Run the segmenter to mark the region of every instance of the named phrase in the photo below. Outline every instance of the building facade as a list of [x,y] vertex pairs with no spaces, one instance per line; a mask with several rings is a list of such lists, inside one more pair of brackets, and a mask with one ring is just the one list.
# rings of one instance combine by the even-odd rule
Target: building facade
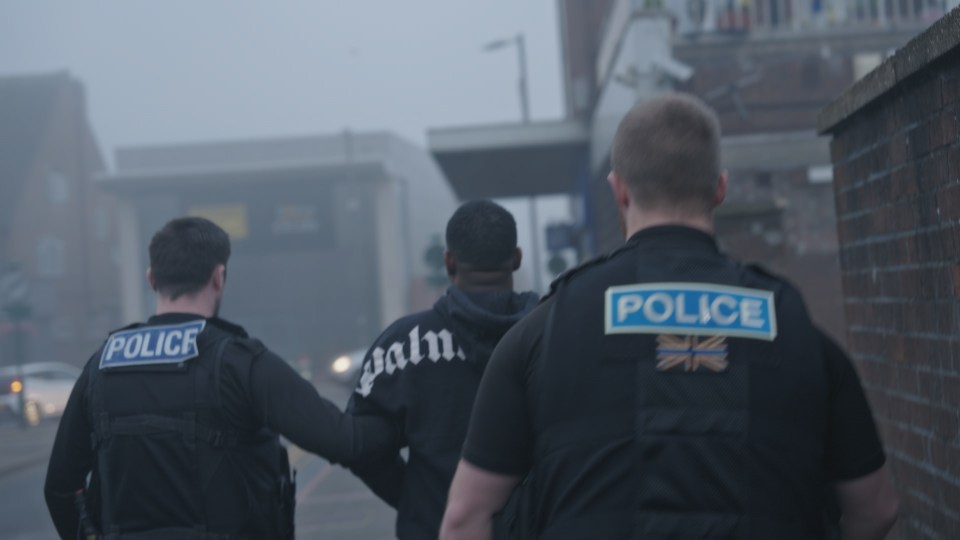
[[114,287],[118,273],[116,258],[115,204],[111,197],[98,189],[92,177],[105,167],[87,118],[83,85],[67,73],[0,77],[0,262],[3,274],[17,274],[27,288],[26,301],[32,312],[24,324],[14,324],[8,318],[0,323],[0,365],[16,364],[14,334],[19,332],[24,341],[24,361],[61,361],[82,365],[103,340],[107,332],[120,324],[120,301]]
[[433,280],[424,256],[430,245],[441,244],[446,222],[456,206],[453,194],[429,156],[424,151],[389,133],[346,133],[335,135],[119,149],[116,172],[101,178],[103,185],[120,196],[124,204],[121,210],[124,316],[137,321],[153,311],[154,296],[143,278],[148,258],[146,250],[152,234],[168,220],[183,215],[205,216],[222,225],[231,236],[233,253],[228,268],[228,287],[221,314],[240,324],[289,361],[323,362],[347,351],[367,346],[394,318],[428,306],[443,292],[445,280]]
[[431,131],[430,145],[455,189],[477,195],[494,196],[570,193],[580,232],[580,253],[583,258],[615,248],[623,241],[607,180],[611,142],[620,119],[635,103],[672,90],[695,94],[718,111],[723,129],[722,157],[731,178],[730,196],[717,214],[717,236],[726,251],[737,257],[758,262],[794,280],[803,290],[816,320],[840,341],[845,340],[829,148],[815,130],[816,114],[838,94],[945,11],[948,2],[941,0],[912,3],[770,0],[755,2],[719,2],[706,0],[558,0],[563,59],[566,119],[529,125],[466,127]]

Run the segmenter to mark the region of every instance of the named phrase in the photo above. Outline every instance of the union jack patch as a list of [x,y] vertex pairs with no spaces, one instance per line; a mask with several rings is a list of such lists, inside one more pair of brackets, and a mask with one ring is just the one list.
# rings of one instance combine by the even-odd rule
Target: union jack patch
[[727,351],[727,345],[725,341],[725,336],[704,337],[692,336],[659,335],[657,339],[657,364],[656,369],[660,371],[667,371],[682,365],[687,372],[698,370],[700,366],[715,372],[723,372],[728,368]]

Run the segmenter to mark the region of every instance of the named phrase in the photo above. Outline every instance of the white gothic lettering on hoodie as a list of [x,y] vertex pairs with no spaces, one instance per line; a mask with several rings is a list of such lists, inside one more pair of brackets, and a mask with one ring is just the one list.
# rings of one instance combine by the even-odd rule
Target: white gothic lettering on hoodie
[[375,379],[385,372],[388,376],[399,370],[404,370],[411,365],[415,366],[425,359],[435,363],[440,361],[465,360],[466,356],[462,348],[455,345],[452,333],[448,329],[443,329],[438,332],[428,331],[421,336],[418,324],[409,332],[407,340],[394,342],[385,349],[380,346],[374,348],[364,362],[362,372],[356,392],[365,397],[369,395],[372,390]]

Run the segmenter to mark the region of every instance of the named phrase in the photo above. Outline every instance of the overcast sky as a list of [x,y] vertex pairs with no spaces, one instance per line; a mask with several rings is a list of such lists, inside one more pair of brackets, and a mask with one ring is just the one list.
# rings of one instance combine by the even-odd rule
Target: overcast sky
[[82,2],[33,0],[0,3],[0,75],[66,70],[85,83],[92,123],[105,155],[117,146],[334,132],[348,128],[356,130],[389,129],[422,145],[427,127],[517,120],[519,116],[516,55],[513,49],[481,53],[483,43],[519,32],[526,33],[530,73],[531,114],[535,119],[560,117],[562,108],[559,44],[555,0],[353,0],[286,0],[279,2],[243,0],[89,0]]

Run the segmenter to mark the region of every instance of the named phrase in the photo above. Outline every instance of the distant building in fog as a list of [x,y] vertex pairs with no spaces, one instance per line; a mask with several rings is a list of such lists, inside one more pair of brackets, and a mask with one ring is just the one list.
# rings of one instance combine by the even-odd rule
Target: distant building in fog
[[803,290],[816,320],[842,341],[844,330],[830,156],[827,141],[815,133],[816,114],[854,81],[934,20],[955,0],[876,4],[841,0],[722,2],[699,0],[558,0],[567,117],[561,121],[432,130],[429,137],[432,151],[458,193],[468,192],[473,196],[509,196],[567,192],[575,197],[574,211],[581,229],[581,250],[584,256],[606,251],[623,243],[607,181],[610,147],[617,124],[634,103],[674,89],[696,94],[717,110],[723,127],[722,158],[731,175],[730,191],[717,216],[717,234],[724,249],[735,256],[762,263],[792,278]]
[[105,187],[121,196],[121,258],[124,262],[121,283],[125,319],[142,319],[153,310],[153,296],[144,279],[149,238],[166,220],[183,215],[201,215],[216,221],[230,233],[233,248],[222,315],[239,323],[291,362],[304,356],[321,361],[350,350],[368,346],[387,323],[411,310],[428,307],[443,290],[444,285],[427,283],[431,270],[425,261],[426,250],[435,242],[442,244],[446,221],[455,209],[454,195],[428,153],[389,133],[345,133],[336,135],[119,149],[116,156],[117,171],[100,179]]
[[[115,287],[118,271],[114,255],[117,242],[112,199],[97,189],[92,177],[105,167],[87,118],[84,90],[81,83],[65,72],[41,75],[0,77],[0,271],[17,265],[29,288],[28,302],[34,310],[26,339],[26,361],[54,360],[82,364],[103,340],[107,332],[120,324],[120,303]],[[0,318],[0,365],[14,364],[11,324]]]

